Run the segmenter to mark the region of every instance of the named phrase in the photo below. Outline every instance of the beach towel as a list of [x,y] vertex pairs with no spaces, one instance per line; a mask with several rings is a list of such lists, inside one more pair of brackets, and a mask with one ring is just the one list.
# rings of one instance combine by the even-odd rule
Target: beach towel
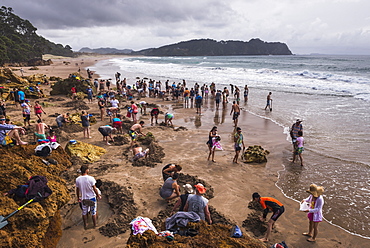
[[132,226],[133,233],[134,235],[141,234],[148,230],[152,230],[155,234],[159,234],[149,218],[145,217],[138,216],[133,220],[130,223]]
[[223,149],[220,143],[220,138],[219,140],[216,136],[215,138],[212,138],[213,145],[213,149],[223,150]]

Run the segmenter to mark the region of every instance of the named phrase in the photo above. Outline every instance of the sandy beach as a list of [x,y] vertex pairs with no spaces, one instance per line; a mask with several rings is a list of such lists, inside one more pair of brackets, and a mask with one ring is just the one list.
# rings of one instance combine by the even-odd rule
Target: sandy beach
[[[279,171],[283,170],[282,164],[289,155],[291,148],[281,127],[269,120],[257,117],[244,111],[239,118],[239,125],[242,129],[246,146],[259,145],[270,152],[267,163],[260,164],[232,163],[234,153],[232,137],[234,128],[230,114],[231,104],[216,111],[213,98],[209,98],[204,104],[201,116],[197,115],[194,108],[183,108],[181,103],[146,97],[142,99],[151,104],[157,104],[163,112],[169,111],[174,114],[174,127],[185,127],[186,130],[177,131],[173,128],[150,124],[150,115],[139,115],[139,119],[145,121],[144,132],[151,132],[160,146],[164,148],[165,156],[162,162],[153,167],[134,167],[130,160],[132,156],[129,151],[129,145],[117,146],[106,146],[98,130],[99,126],[109,124],[108,118],[91,126],[92,139],[85,139],[82,132],[70,134],[70,138],[100,146],[108,150],[99,161],[90,165],[90,174],[96,178],[115,183],[131,190],[137,209],[136,215],[152,218],[157,217],[159,212],[166,209],[167,204],[159,195],[159,188],[163,182],[161,172],[162,167],[169,163],[176,163],[183,166],[182,173],[197,177],[212,186],[214,195],[209,204],[226,217],[241,227],[252,210],[247,207],[253,192],[258,192],[263,196],[271,196],[282,202],[286,210],[277,222],[270,239],[269,245],[283,241],[290,247],[366,247],[370,245],[369,240],[351,234],[324,221],[319,226],[319,234],[316,243],[308,243],[302,233],[308,230],[308,221],[305,213],[299,211],[299,204],[283,195],[275,184],[279,176]],[[103,236],[98,229],[83,229],[81,216],[74,193],[74,180],[67,182],[72,198],[71,202],[61,210],[64,231],[57,247],[124,247],[130,235],[129,226],[126,233],[111,237]],[[100,60],[109,58],[107,56],[91,57],[87,56],[75,58],[52,58],[53,64],[49,66],[40,66],[38,71],[24,70],[26,76],[36,73],[64,78],[81,68],[82,76],[87,77],[86,69]],[[218,132],[222,138],[223,151],[216,151],[215,157],[216,163],[207,161],[208,149],[206,145],[208,131],[218,122]],[[44,108],[46,112],[45,123],[49,125],[55,125],[55,118],[47,116],[52,113],[60,113],[78,111],[62,106],[71,100],[61,95],[64,99],[53,106]],[[98,205],[99,212],[98,227],[105,225],[113,214],[105,196]],[[22,121],[21,111],[10,104],[9,113],[13,121]],[[99,115],[97,100],[90,104],[86,103],[89,108],[88,113]],[[68,172],[75,175],[79,165],[75,165]],[[248,231],[243,226],[243,231],[256,238],[263,238]],[[165,118],[160,114],[159,123]],[[43,86],[48,93],[49,86]],[[63,148],[67,141],[62,141]],[[97,74],[92,78],[98,78]]]

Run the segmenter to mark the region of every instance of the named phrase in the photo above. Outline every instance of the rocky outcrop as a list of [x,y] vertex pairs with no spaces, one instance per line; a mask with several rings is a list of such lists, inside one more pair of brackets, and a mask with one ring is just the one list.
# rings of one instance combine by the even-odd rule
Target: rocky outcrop
[[67,153],[71,156],[76,156],[82,159],[83,162],[87,163],[91,163],[96,161],[99,160],[102,155],[106,153],[106,151],[104,148],[100,147],[87,143],[79,141],[76,142],[78,143],[73,144],[69,142],[67,144],[65,149]]
[[267,162],[267,160],[266,156],[270,153],[268,150],[264,150],[261,146],[255,145],[253,146],[249,146],[245,151],[242,157],[243,158],[243,162],[248,163],[262,163]]
[[[56,165],[52,164],[47,165],[42,162],[42,158],[34,155],[34,150],[37,145],[27,145],[25,146],[16,146],[9,148],[0,148],[1,157],[0,162],[0,191],[3,193],[15,188],[19,185],[25,184],[31,176],[38,175],[44,175],[48,180],[48,184],[53,192],[48,198],[40,202],[30,204],[13,216],[8,219],[9,224],[0,230],[0,247],[55,247],[61,236],[61,225],[59,209],[69,201],[70,196],[66,186],[66,182],[60,178],[60,174],[70,167],[71,163],[68,156],[61,147],[55,150],[46,158],[51,158],[58,162]],[[0,215],[6,216],[17,209],[21,205],[26,201],[23,199],[16,199],[0,194]]]
[[87,80],[81,79],[78,73],[74,73],[77,78],[71,78],[71,77],[57,82],[52,86],[52,90],[49,95],[69,95],[71,92],[71,88],[75,86],[77,90],[77,94],[79,92],[86,92],[88,86],[93,86],[91,82]]

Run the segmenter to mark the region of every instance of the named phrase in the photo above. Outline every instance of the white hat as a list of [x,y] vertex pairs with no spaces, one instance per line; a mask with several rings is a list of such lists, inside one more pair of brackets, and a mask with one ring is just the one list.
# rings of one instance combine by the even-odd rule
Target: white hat
[[190,184],[187,184],[183,185],[183,187],[186,193],[192,194],[194,192],[193,188]]

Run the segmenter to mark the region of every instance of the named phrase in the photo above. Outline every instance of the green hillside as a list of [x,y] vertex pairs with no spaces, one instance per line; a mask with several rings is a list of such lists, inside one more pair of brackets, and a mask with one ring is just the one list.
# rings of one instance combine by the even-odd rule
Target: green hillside
[[37,29],[27,20],[21,18],[13,13],[13,8],[2,6],[0,10],[0,65],[7,63],[13,63],[28,62],[34,60],[41,60],[43,54],[48,54],[64,56],[73,56],[73,51],[69,45],[64,46],[60,44],[56,44],[36,34]]

